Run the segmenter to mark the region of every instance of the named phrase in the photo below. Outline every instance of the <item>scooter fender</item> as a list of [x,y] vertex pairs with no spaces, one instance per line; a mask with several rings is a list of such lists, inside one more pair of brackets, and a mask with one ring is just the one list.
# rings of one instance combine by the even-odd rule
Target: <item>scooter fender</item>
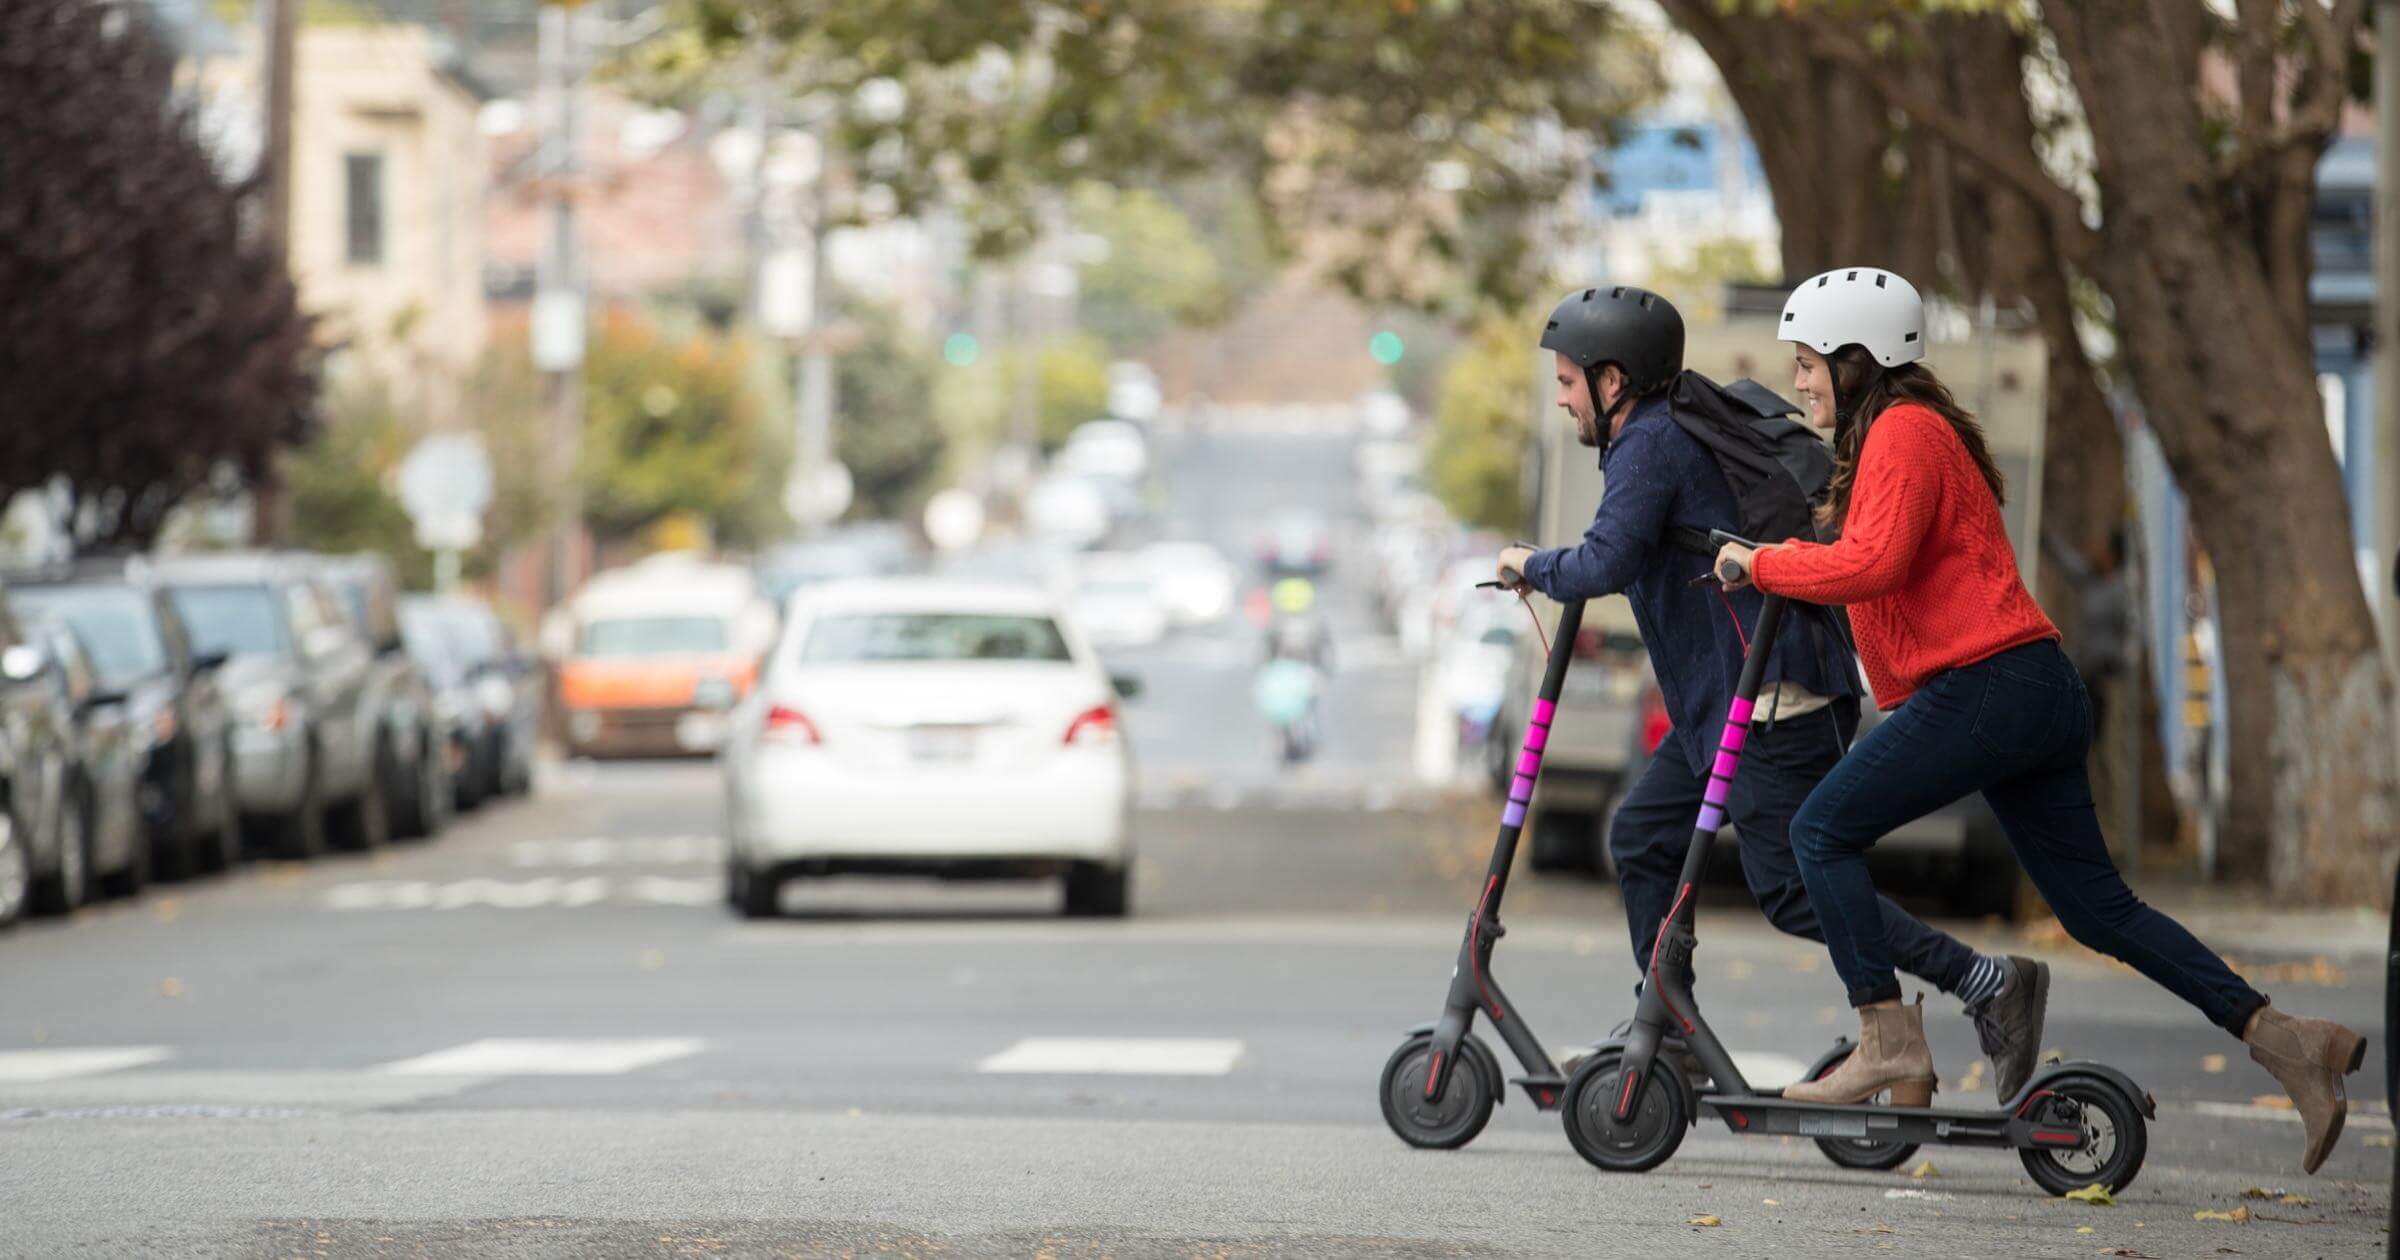
[[[1501,1068],[1496,1057],[1487,1053],[1478,1057],[1484,1066],[1493,1097],[1499,1105],[1504,1105],[1507,1097]],[[1420,1035],[1431,1035],[1436,1031],[1437,1023],[1429,1021],[1411,1027],[1404,1032],[1404,1038]],[[1471,1030],[1464,1036],[1472,1036]]]
[[2085,1075],[2101,1078],[2118,1087],[2128,1097],[2134,1100],[2146,1119],[2156,1120],[2157,1112],[2154,1098],[2122,1071],[2110,1065],[2092,1061],[2074,1060],[2043,1066],[2032,1075],[2017,1095],[2008,1101],[2005,1108],[2011,1116],[2019,1114],[2048,1083],[2068,1076]]
[[[1662,1037],[1657,1055],[1675,1067],[1668,1075],[1683,1095],[1687,1127],[1697,1127],[1700,1117],[1700,1094],[1682,1067],[1681,1057],[1667,1048],[1666,1039]],[[1612,1050],[1622,1055],[1629,1041],[1625,1037],[1611,1037],[1592,1044],[1593,1057]]]

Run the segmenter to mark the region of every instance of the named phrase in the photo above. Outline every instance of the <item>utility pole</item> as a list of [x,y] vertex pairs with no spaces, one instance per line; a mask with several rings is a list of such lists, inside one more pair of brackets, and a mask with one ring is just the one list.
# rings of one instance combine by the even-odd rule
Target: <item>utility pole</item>
[[544,604],[555,607],[571,593],[580,577],[581,497],[578,476],[584,424],[582,377],[586,318],[575,202],[580,145],[577,88],[581,74],[575,9],[551,2],[540,10],[538,33],[540,153],[540,189],[548,210],[544,248],[538,263],[532,335],[534,363],[542,374],[541,405],[548,432],[546,479],[556,497],[549,531],[544,584]]
[[[290,231],[293,181],[292,165],[296,31],[298,0],[264,0],[262,42],[263,113],[261,163],[263,204],[262,231],[268,254],[288,270],[291,259]],[[272,452],[252,492],[253,540],[262,545],[280,545],[289,533],[289,506],[284,484],[285,451]]]
[[2376,297],[2373,329],[2375,433],[2371,446],[2375,467],[2375,547],[2367,592],[2370,608],[2377,610],[2388,661],[2400,671],[2400,575],[2394,571],[2400,549],[2400,176],[2400,49],[2400,0],[2379,0],[2376,25],[2375,94],[2378,133],[2372,246]]
[[[807,226],[808,276],[805,331],[796,377],[796,470],[816,494],[826,491],[821,479],[833,468],[832,419],[835,380],[828,325],[831,306],[828,300],[827,242],[832,205],[831,185],[833,178],[832,128],[821,118],[810,131],[815,143],[816,161]],[[829,500],[802,525],[812,534],[821,530],[835,513]]]

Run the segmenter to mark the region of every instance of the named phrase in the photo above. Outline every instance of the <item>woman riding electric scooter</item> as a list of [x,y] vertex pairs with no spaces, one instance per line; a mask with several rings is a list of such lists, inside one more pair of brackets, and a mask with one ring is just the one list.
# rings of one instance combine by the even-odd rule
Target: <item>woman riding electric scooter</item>
[[1888,1088],[1894,1101],[1926,1101],[1936,1078],[1918,1007],[1903,1006],[1864,852],[1889,831],[1976,790],[1984,793],[2036,887],[2076,940],[2126,962],[2239,1038],[2287,1091],[2305,1123],[2304,1171],[2316,1172],[2341,1132],[2348,1107],[2341,1078],[2361,1065],[2365,1042],[2347,1027],[2279,1012],[2178,923],[2135,897],[2109,859],[2086,777],[2092,714],[2081,680],[2059,646],[2060,634],[2023,586],[2002,520],[2002,482],[1977,425],[1924,365],[1923,303],[1906,279],[1871,267],[1832,271],[1805,282],[1785,304],[1780,334],[1797,345],[1796,387],[1817,425],[1833,429],[1837,463],[1824,519],[1838,541],[1723,548],[1718,561],[1768,593],[1848,608],[1875,693],[1892,715],[1860,741],[1812,792],[1794,820],[1791,838],[1834,965],[1862,1019],[1860,1048],[1833,1073],[1786,1089],[1784,1098],[1817,1103],[1859,1103]]

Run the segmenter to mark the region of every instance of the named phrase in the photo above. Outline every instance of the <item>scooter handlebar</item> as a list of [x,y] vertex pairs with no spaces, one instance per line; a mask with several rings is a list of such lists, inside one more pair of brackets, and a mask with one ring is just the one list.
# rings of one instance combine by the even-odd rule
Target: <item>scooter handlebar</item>
[[[1760,545],[1727,531],[1711,529],[1709,536],[1711,546],[1720,550],[1728,545],[1739,545],[1755,551]],[[1746,576],[1741,567],[1730,559],[1717,566],[1715,575],[1721,583],[1731,585],[1745,580]]]

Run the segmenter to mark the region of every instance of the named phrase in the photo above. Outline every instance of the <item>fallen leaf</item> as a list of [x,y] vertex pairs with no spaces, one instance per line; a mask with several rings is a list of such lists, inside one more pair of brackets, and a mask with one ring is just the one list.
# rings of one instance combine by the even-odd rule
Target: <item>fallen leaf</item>
[[1929,1159],[1921,1162],[1910,1174],[1913,1179],[1920,1180],[1932,1178],[1937,1179],[1941,1176],[1935,1165]]
[[1894,1229],[1887,1225],[1879,1224],[1861,1232],[1873,1234],[1893,1234],[1897,1232]]
[[2221,1074],[2227,1069],[2227,1056],[2220,1054],[2210,1054],[2203,1056],[2201,1063],[2202,1070],[2209,1074]]
[[2392,1135],[2367,1135],[2363,1140],[2364,1145],[2371,1148],[2383,1148],[2388,1149],[2394,1147],[2396,1138]]
[[2065,1194],[2067,1199],[2097,1206],[2114,1206],[2113,1194],[2108,1186],[2102,1183],[2092,1183]]
[[2286,1205],[2301,1206],[2309,1205],[2312,1201],[2306,1196],[2295,1193],[2286,1193],[2280,1197],[2279,1202]]
[[181,981],[174,977],[168,977],[161,980],[160,985],[161,995],[170,998],[175,998],[181,996],[183,989]]
[[2078,1227],[2077,1234],[2093,1234],[2097,1232],[2095,1228],[2089,1225]]
[[2246,1199],[2273,1199],[2280,1198],[2285,1192],[2279,1188],[2272,1189],[2256,1186],[2252,1186],[2242,1190],[2242,1197]]
[[2294,1103],[2288,1096],[2280,1094],[2256,1095],[2251,1101],[2253,1106],[2272,1110],[2289,1111],[2294,1109]]
[[2205,1210],[2196,1211],[2193,1218],[2197,1221],[2214,1221],[2245,1224],[2252,1218],[2249,1210],[2246,1206],[2237,1208],[2229,1212],[2224,1212]]
[[1768,1206],[1780,1206],[1779,1201],[1774,1199],[1764,1199],[1761,1204]]
[[1698,1227],[1718,1227],[1722,1225],[1720,1217],[1713,1215],[1703,1215],[1690,1218],[1687,1224]]

